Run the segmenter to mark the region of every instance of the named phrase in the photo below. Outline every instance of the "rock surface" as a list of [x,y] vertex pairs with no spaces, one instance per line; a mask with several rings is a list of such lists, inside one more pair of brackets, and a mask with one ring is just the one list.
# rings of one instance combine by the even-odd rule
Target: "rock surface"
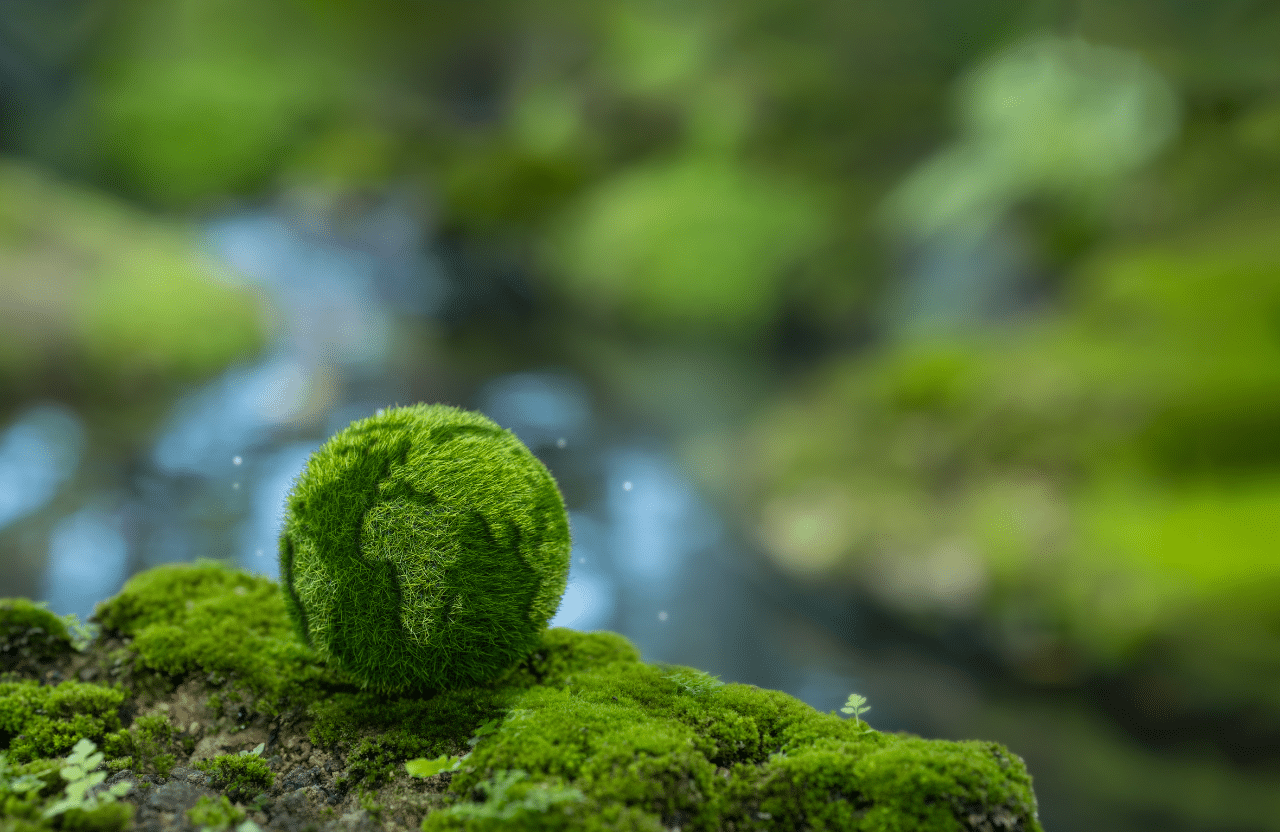
[[[787,694],[717,680],[695,669],[642,663],[634,647],[617,634],[548,630],[536,651],[490,687],[389,696],[362,689],[340,671],[323,666],[292,634],[277,584],[212,563],[163,566],[137,576],[95,612],[102,631],[82,650],[48,612],[40,654],[15,662],[6,651],[0,685],[0,741],[6,748],[8,772],[0,768],[3,830],[62,828],[324,832],[331,830],[555,829],[696,830],[815,829],[1040,830],[1029,777],[1021,760],[996,743],[935,741],[871,730],[865,723],[815,711]],[[62,795],[58,761],[82,737],[103,749],[108,786],[125,781],[134,787],[123,799],[132,813],[75,812],[42,821],[41,809]],[[30,644],[31,605],[1,602],[0,623],[20,618],[24,626],[0,630],[6,640]],[[441,771],[426,777],[409,776],[406,761],[439,759]],[[16,794],[14,775],[40,775],[46,784],[36,792]]]

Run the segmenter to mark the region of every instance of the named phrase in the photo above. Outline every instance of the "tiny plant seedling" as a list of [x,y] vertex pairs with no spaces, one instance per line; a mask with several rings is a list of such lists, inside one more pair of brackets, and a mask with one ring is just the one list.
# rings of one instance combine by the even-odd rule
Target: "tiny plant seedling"
[[567,582],[570,543],[567,516],[559,490],[547,469],[516,437],[483,415],[440,404],[385,409],[338,432],[311,456],[289,495],[280,551],[281,580],[288,612],[302,640],[367,687],[380,692],[437,691],[486,683],[498,677],[534,649],[559,603]]
[[420,778],[427,778],[443,771],[450,771],[457,770],[461,765],[461,757],[448,755],[446,754],[434,759],[426,758],[419,758],[410,760],[405,763],[406,771],[410,776]]
[[108,789],[89,795],[88,791],[106,778],[106,772],[95,770],[102,764],[104,756],[92,741],[81,738],[73,748],[60,771],[61,777],[66,781],[65,796],[48,807],[43,814],[47,819],[74,809],[89,811],[114,801],[131,791],[131,784],[123,782],[114,784]]
[[71,613],[62,617],[68,629],[72,645],[76,651],[82,652],[87,649],[88,645],[94,641],[100,631],[100,627],[93,623],[80,621],[77,615]]
[[856,724],[860,724],[866,726],[864,730],[870,730],[870,726],[861,720],[861,716],[870,710],[866,697],[856,693],[851,693],[845,705],[840,709],[843,713],[852,715]]

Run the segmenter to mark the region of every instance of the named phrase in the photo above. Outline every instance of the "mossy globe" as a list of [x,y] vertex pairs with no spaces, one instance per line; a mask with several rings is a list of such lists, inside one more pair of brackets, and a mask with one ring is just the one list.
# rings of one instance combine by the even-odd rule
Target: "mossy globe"
[[384,692],[439,690],[481,684],[496,678],[532,651],[558,606],[568,578],[570,541],[567,515],[555,481],[542,463],[513,435],[483,415],[441,404],[391,408],[347,426],[313,453],[289,494],[280,547],[281,580],[288,612],[302,640],[370,688]]

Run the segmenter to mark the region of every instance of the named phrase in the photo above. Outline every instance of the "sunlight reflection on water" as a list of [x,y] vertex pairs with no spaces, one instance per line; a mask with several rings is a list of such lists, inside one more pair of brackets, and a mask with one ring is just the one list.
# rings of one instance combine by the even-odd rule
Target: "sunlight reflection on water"
[[46,570],[43,597],[55,613],[64,614],[74,612],[83,617],[98,602],[116,592],[125,579],[128,561],[128,544],[122,532],[119,515],[92,505],[62,519],[56,525],[50,539],[50,555]]
[[22,413],[0,437],[0,529],[39,509],[51,500],[74,472],[79,462],[84,443],[83,428],[79,419],[66,408],[56,405],[38,405]]
[[222,470],[236,452],[270,440],[274,431],[305,412],[313,390],[312,375],[296,361],[278,354],[256,367],[233,369],[201,390],[187,397],[176,406],[165,430],[155,445],[153,456],[156,464],[164,473],[212,475]]
[[504,427],[512,431],[531,449],[553,444],[564,448],[570,435],[580,442],[592,419],[588,391],[583,383],[567,373],[525,372],[505,375],[486,383],[480,393],[480,410]]

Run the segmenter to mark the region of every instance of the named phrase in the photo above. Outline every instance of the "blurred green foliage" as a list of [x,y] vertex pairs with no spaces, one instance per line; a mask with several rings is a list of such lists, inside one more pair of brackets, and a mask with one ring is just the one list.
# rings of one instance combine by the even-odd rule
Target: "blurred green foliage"
[[88,34],[72,74],[74,91],[9,139],[54,166],[74,167],[111,188],[168,209],[200,209],[299,182],[346,190],[411,180],[439,198],[442,224],[452,233],[516,242],[537,280],[562,303],[608,322],[662,334],[681,331],[738,337],[762,333],[794,306],[821,327],[838,328],[861,315],[880,257],[868,219],[888,187],[941,132],[945,84],[974,56],[1055,19],[1055,12],[1002,0],[983,0],[962,12],[923,2],[783,5],[774,0],[688,6],[656,0],[551,0],[531,6],[500,0],[473,4],[388,0],[355,5],[313,0],[264,5],[240,0],[177,0],[158,4],[112,3],[84,20]]
[[610,180],[566,217],[564,234],[555,242],[553,258],[565,287],[577,301],[607,320],[620,320],[658,330],[708,326],[724,336],[765,329],[778,303],[781,281],[822,235],[825,218],[810,188],[787,186],[718,159],[696,158],[656,164]]
[[[1280,248],[1268,222],[1117,248],[1089,262],[1061,312],[1003,330],[905,344],[884,354],[841,361],[818,375],[795,399],[763,416],[747,441],[756,465],[745,490],[763,542],[781,565],[804,577],[843,577],[912,615],[984,616],[1014,663],[1030,676],[1060,681],[1136,659],[1146,645],[1181,634],[1192,609],[1199,627],[1215,631],[1214,616],[1230,616],[1234,637],[1216,648],[1196,637],[1196,650],[1214,649],[1224,662],[1208,686],[1244,687],[1231,675],[1264,673],[1270,681],[1251,695],[1265,697],[1273,721],[1280,725],[1280,654],[1265,646],[1274,634],[1280,594],[1256,591],[1261,586],[1280,587],[1274,542],[1280,510]],[[1244,644],[1256,644],[1255,656],[1241,656]]]
[[1142,167],[1172,139],[1178,125],[1178,101],[1166,81],[1135,53],[1073,39],[1038,37],[1021,42],[989,59],[961,79],[956,96],[961,138],[915,169],[890,197],[886,210],[893,226],[923,236],[962,228],[971,233],[989,230],[1010,210],[1036,196],[1095,206],[1127,176]]
[[95,133],[95,149],[105,170],[142,195],[163,206],[185,206],[227,193],[246,193],[262,187],[289,157],[300,137],[334,107],[341,80],[302,8],[224,0],[180,2],[118,5],[88,83],[88,115]]
[[[1150,194],[1141,173],[1184,123],[1188,137],[1237,132],[1241,143],[1274,158],[1275,110],[1260,81],[1280,70],[1263,34],[1279,25],[1269,11],[1177,8],[1151,0],[1018,3],[990,0],[943,8],[923,0],[788,4],[773,0],[688,5],[656,0],[447,3],[442,0],[381,0],[360,4],[297,0],[265,6],[241,0],[174,0],[154,4],[113,3],[85,16],[83,44],[71,60],[71,91],[7,136],[14,146],[152,204],[172,209],[199,209],[300,184],[348,191],[411,181],[436,198],[445,231],[522,252],[523,265],[556,300],[599,321],[655,334],[700,333],[749,343],[789,320],[836,342],[868,324],[887,270],[882,225],[913,235],[999,223],[1009,212],[1028,211],[1031,248],[1053,266],[1074,261],[1099,237],[1148,221],[1152,200],[1167,198],[1177,212],[1199,194]],[[1163,185],[1201,190],[1231,178],[1220,147]],[[960,129],[950,142],[949,104]]]
[[200,256],[193,241],[176,228],[139,216],[124,206],[92,193],[57,183],[24,167],[0,165],[0,293],[6,300],[0,307],[0,402],[14,402],[33,395],[67,395],[98,399],[167,388],[172,382],[202,378],[257,351],[265,343],[265,312],[257,296],[222,279],[217,267]]

